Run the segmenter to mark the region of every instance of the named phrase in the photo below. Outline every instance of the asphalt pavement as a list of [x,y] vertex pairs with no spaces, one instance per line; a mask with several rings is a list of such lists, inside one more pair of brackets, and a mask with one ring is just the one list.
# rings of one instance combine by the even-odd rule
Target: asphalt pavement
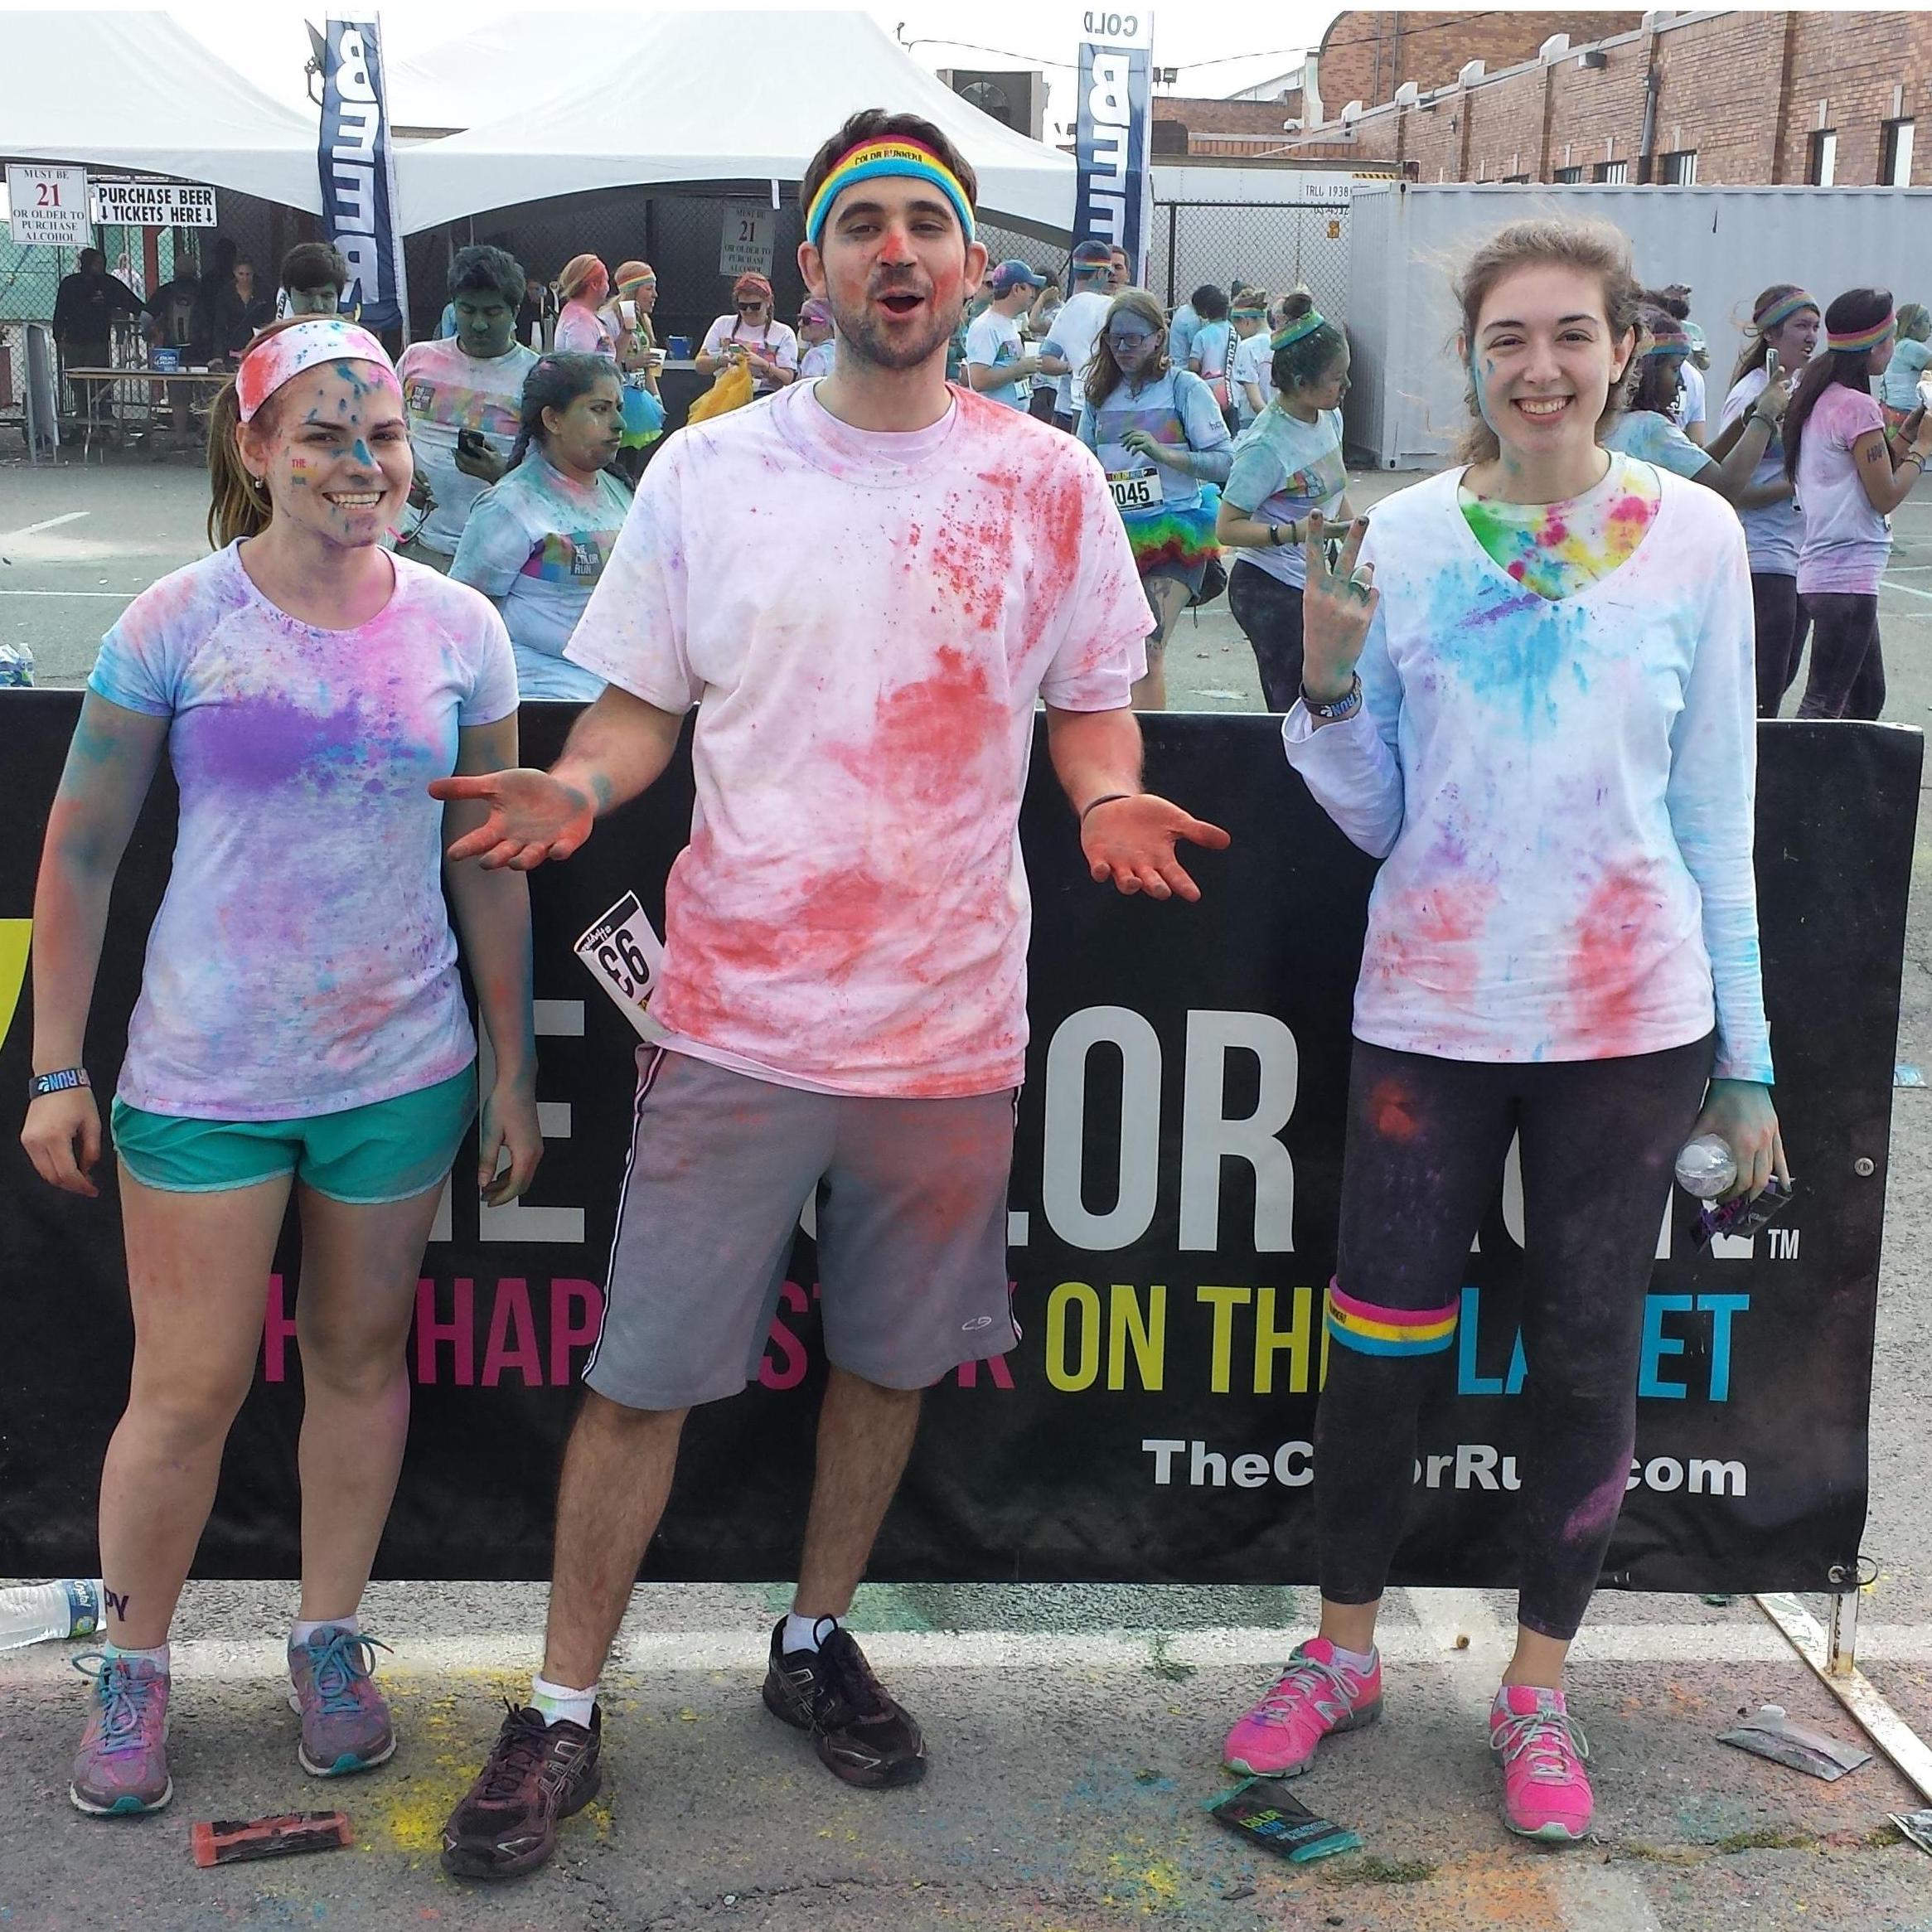
[[[782,1586],[649,1586],[639,1591],[607,1684],[607,1786],[544,1874],[506,1890],[458,1888],[436,1867],[437,1831],[538,1657],[541,1586],[383,1583],[371,1591],[367,1624],[398,1644],[385,1667],[404,1742],[390,1766],[325,1786],[300,1774],[278,1668],[291,1585],[191,1585],[177,1631],[174,1806],[153,1818],[96,1822],[72,1811],[64,1784],[83,1709],[70,1644],[0,1654],[0,1932],[225,1928],[740,1928],[1073,1932],[1111,1926],[1419,1932],[1537,1926],[1590,1932],[1932,1932],[1932,1859],[1898,1839],[1885,1814],[1922,1802],[1882,1760],[1828,1785],[1716,1743],[1737,1713],[1770,1702],[1842,1736],[1857,1729],[1752,1602],[1605,1594],[1577,1650],[1573,1699],[1591,1735],[1600,1818],[1588,1844],[1560,1853],[1513,1842],[1500,1827],[1481,1725],[1513,1609],[1499,1593],[1397,1592],[1384,1624],[1388,1712],[1382,1725],[1329,1746],[1302,1796],[1363,1837],[1364,1852],[1305,1869],[1258,1856],[1205,1817],[1225,1723],[1257,1693],[1315,1608],[1306,1591],[1129,1586],[867,1586],[853,1620],[890,1685],[926,1725],[933,1770],[914,1790],[868,1794],[840,1785],[758,1702],[763,1645]],[[204,549],[205,481],[195,465],[134,455],[85,466],[0,462],[0,641],[31,643],[43,685],[80,684],[101,634],[131,595]],[[1921,1182],[1932,1149],[1932,1089],[1897,1090],[1873,1407],[1872,1497],[1860,1659],[1904,1718],[1932,1738],[1932,1441],[1921,1400],[1932,1208]],[[1904,506],[1881,608],[1893,721],[1922,728],[1932,714],[1932,494]],[[197,1871],[186,1851],[191,1820],[342,1806],[356,1820],[352,1849],[300,1861]],[[1168,664],[1175,708],[1242,711],[1259,705],[1253,661],[1222,603],[1181,624]],[[1932,845],[1920,827],[1898,1060],[1932,1068]],[[1361,502],[1411,479],[1371,477],[1355,486]]]

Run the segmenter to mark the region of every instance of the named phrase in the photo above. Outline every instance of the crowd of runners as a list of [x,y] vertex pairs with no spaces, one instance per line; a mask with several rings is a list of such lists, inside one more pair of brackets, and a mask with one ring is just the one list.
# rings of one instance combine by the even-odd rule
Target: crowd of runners
[[[296,316],[243,355],[215,419],[210,554],[138,596],[104,639],[51,818],[34,911],[32,1095],[23,1138],[54,1186],[93,1194],[104,1139],[84,1063],[89,1008],[117,865],[164,753],[180,790],[179,832],[110,1115],[137,1345],[128,1402],[108,1452],[99,1496],[108,1638],[92,1685],[71,1799],[83,1811],[138,1814],[168,1803],[169,1644],[225,1441],[251,1385],[264,1280],[293,1196],[302,1227],[301,1613],[288,1639],[303,1765],[322,1778],[382,1765],[398,1746],[359,1608],[404,1455],[409,1384],[403,1358],[438,1192],[454,1162],[506,1202],[530,1184],[542,1148],[535,1099],[527,873],[569,859],[603,817],[652,785],[695,709],[691,836],[666,886],[666,959],[653,1010],[668,1037],[639,1051],[634,1125],[600,1331],[565,1456],[542,1667],[448,1819],[443,1860],[453,1873],[506,1879],[541,1866],[589,1799],[605,1743],[598,1681],[667,1496],[685,1416],[755,1377],[802,1202],[815,1191],[829,1373],[793,1604],[772,1631],[763,1700],[838,1778],[902,1786],[924,1775],[921,1727],[844,1625],[914,1438],[922,1389],[1015,1345],[1005,1252],[1015,1093],[1024,1074],[1028,897],[1014,835],[1037,706],[1094,888],[1157,900],[1199,896],[1189,868],[1231,842],[1144,783],[1135,702],[1158,704],[1160,650],[1223,554],[1288,763],[1354,843],[1379,859],[1358,993],[1327,1381],[1316,1442],[1320,1627],[1227,1731],[1221,1755],[1238,1772],[1309,1770],[1326,1739],[1378,1717],[1377,1610],[1405,1522],[1419,1410],[1451,1369],[1459,1286],[1512,1136],[1521,1135],[1528,1227],[1523,1340],[1528,1362],[1517,1644],[1477,1742],[1499,1763],[1505,1821],[1539,1838],[1581,1838],[1591,1816],[1587,1748],[1563,1688],[1571,1646],[1617,1522],[1633,1442],[1644,1290],[1679,1148],[1714,1132],[1731,1148],[1737,1194],[1788,1177],[1765,1018],[1751,846],[1756,722],[1788,688],[1809,625],[1811,716],[1874,716],[1884,694],[1876,622],[1887,512],[1913,487],[1932,442],[1915,395],[1872,392],[1922,316],[1895,317],[1889,296],[1771,287],[1705,447],[1686,416],[1694,344],[1673,293],[1635,280],[1615,231],[1559,220],[1524,221],[1490,236],[1457,286],[1469,409],[1458,461],[1353,516],[1338,409],[1349,382],[1346,334],[1300,292],[1203,292],[1169,317],[1097,243],[1075,249],[1072,288],[1035,355],[981,328],[966,361],[1009,383],[947,382],[957,330],[982,288],[1003,323],[1039,301],[976,240],[971,167],[933,126],[877,110],[852,117],[815,156],[802,184],[816,373],[780,352],[760,358],[757,401],[665,438],[633,499],[607,475],[626,424],[625,378],[607,344],[542,355],[514,341],[521,271],[498,249],[455,259],[455,333],[398,365],[370,333],[338,317]],[[589,700],[548,772],[519,763],[521,694]],[[475,1120],[477,1044],[455,966],[459,930],[495,1071]],[[429,477],[434,508],[399,550],[386,547]],[[1000,391],[1051,376],[1056,420]]]

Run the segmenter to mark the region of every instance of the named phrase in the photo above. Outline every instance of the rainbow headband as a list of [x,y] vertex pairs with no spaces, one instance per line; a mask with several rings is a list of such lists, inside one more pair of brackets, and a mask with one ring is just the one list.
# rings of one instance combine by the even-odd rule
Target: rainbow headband
[[814,246],[818,245],[833,202],[846,189],[864,180],[889,177],[922,179],[938,187],[951,203],[969,244],[975,239],[975,220],[971,204],[958,178],[929,147],[901,137],[866,141],[847,153],[834,167],[812,199],[806,217],[806,238]]
[[1851,353],[1867,351],[1891,338],[1896,330],[1896,314],[1889,312],[1881,322],[1865,330],[1844,333],[1827,330],[1827,344],[1831,351]]
[[1760,315],[1753,318],[1753,326],[1760,334],[1778,326],[1803,309],[1810,308],[1815,313],[1822,313],[1817,301],[1804,290],[1796,290],[1783,298]]
[[1296,319],[1271,337],[1270,349],[1278,351],[1305,338],[1326,325],[1324,318],[1316,311],[1310,309],[1306,314]]
[[317,366],[349,360],[374,362],[384,371],[390,385],[397,385],[394,365],[380,341],[366,329],[340,317],[316,317],[261,337],[243,356],[235,378],[240,421],[249,422],[270,395],[298,375]]

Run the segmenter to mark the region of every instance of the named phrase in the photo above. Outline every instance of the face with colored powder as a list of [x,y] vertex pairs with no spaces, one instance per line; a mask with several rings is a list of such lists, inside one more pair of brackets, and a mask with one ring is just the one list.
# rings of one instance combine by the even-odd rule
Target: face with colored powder
[[375,363],[344,360],[303,370],[274,391],[251,422],[237,429],[238,447],[246,467],[268,486],[276,521],[293,524],[345,549],[377,544],[400,517],[414,472],[402,399],[392,374]]
[[491,288],[460,291],[453,299],[458,344],[464,352],[480,359],[493,359],[508,353],[514,341],[516,311],[499,290]]
[[1344,342],[1338,355],[1314,383],[1297,386],[1296,399],[1317,412],[1339,408],[1348,391],[1350,362],[1349,351]]
[[618,380],[613,373],[575,398],[562,410],[547,407],[543,412],[545,453],[558,468],[587,481],[611,462],[622,442],[622,404]]
[[1480,411],[1506,452],[1538,463],[1590,448],[1612,385],[1622,378],[1634,347],[1634,331],[1615,337],[1607,319],[1603,288],[1596,276],[1557,264],[1539,263],[1514,270],[1494,283],[1482,302],[1473,339],[1463,338],[1459,347],[1470,365]]
[[915,177],[883,176],[858,181],[840,193],[829,211],[819,245],[802,245],[797,259],[809,291],[828,303],[838,337],[859,361],[888,370],[915,368],[944,352],[970,293],[981,283],[990,257],[983,244],[966,241],[958,217],[943,192],[931,182]]
[[1800,369],[1813,356],[1821,331],[1821,317],[1816,310],[1806,307],[1764,333],[1764,340],[1777,354],[1780,365],[1788,370]]
[[1157,369],[1165,340],[1165,330],[1151,329],[1142,317],[1131,312],[1119,312],[1109,319],[1104,340],[1108,351],[1122,376],[1131,380],[1146,379]]

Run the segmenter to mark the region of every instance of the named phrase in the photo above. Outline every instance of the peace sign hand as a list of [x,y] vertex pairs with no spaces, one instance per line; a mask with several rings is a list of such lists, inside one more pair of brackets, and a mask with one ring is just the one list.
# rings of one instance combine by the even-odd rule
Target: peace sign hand
[[1372,564],[1358,564],[1359,554],[1368,528],[1367,518],[1357,517],[1350,526],[1336,564],[1330,569],[1324,545],[1325,520],[1319,511],[1307,516],[1305,549],[1306,578],[1303,597],[1305,661],[1303,676],[1304,690],[1316,702],[1334,703],[1347,696],[1378,601]]

